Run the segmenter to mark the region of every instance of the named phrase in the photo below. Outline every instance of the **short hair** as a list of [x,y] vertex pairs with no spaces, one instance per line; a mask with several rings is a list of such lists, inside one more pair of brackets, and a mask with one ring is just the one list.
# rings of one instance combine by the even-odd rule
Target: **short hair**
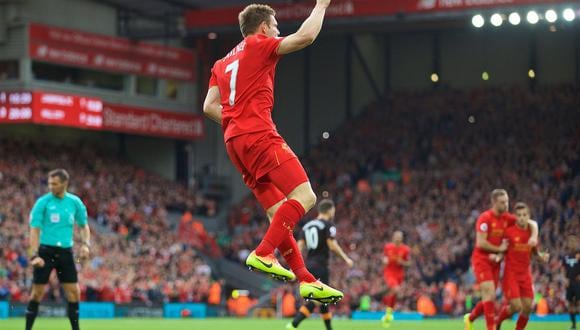
[[70,178],[70,176],[66,170],[62,169],[56,169],[51,171],[50,171],[48,175],[50,177],[60,177],[58,178],[62,181],[60,182],[68,182]]
[[498,197],[505,195],[507,196],[508,195],[506,190],[504,189],[494,189],[491,194],[491,198],[492,202],[496,201]]
[[276,15],[275,10],[271,7],[267,5],[259,4],[252,4],[247,6],[239,13],[238,18],[241,32],[244,38],[251,34],[255,33],[257,29],[262,22],[270,23],[270,17]]
[[318,212],[323,214],[329,212],[333,207],[334,209],[335,205],[333,201],[329,199],[324,199],[318,203]]
[[516,212],[518,210],[522,210],[524,209],[528,211],[528,214],[530,210],[527,204],[522,202],[518,202],[517,204],[516,202],[515,208]]

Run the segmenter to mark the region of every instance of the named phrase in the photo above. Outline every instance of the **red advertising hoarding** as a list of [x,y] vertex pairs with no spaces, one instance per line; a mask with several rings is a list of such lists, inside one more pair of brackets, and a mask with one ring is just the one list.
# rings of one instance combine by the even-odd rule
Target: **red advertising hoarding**
[[148,135],[169,137],[176,138],[186,138],[193,139],[203,136],[204,128],[203,121],[200,116],[196,116],[172,112],[164,112],[154,111],[121,105],[105,104],[103,110],[103,130]]
[[33,116],[32,120],[34,123],[75,127],[80,128],[89,128],[100,129],[102,125],[102,112],[103,104],[100,99],[69,95],[59,93],[41,92],[33,92]]
[[0,91],[0,123],[16,123],[31,122],[33,114],[32,105],[32,92],[4,92]]
[[190,140],[204,137],[204,126],[202,116],[196,115],[153,110],[123,105],[105,103],[97,98],[41,91],[25,92],[0,92],[0,123],[32,123],[108,131],[122,132],[131,134],[156,136]]
[[[360,18],[384,16],[392,16],[399,13],[412,14],[430,12],[442,12],[452,10],[463,10],[512,6],[522,6],[538,4],[550,4],[572,2],[568,0],[408,0],[404,1],[390,0],[334,0],[327,10],[326,17],[331,20],[338,18]],[[237,17],[243,7],[230,7],[224,8],[193,10],[188,11],[185,16],[187,28],[205,28],[223,26],[230,26],[238,24]],[[314,5],[314,1],[303,1],[303,2],[273,6],[277,13],[276,18],[280,21],[293,21],[302,20],[308,17]]]
[[133,42],[127,39],[101,35],[38,24],[29,24],[29,53],[31,58],[43,61],[67,65],[85,67],[100,70],[150,76],[161,78],[190,81],[195,80],[195,57],[192,51],[180,48],[168,47],[141,42]]

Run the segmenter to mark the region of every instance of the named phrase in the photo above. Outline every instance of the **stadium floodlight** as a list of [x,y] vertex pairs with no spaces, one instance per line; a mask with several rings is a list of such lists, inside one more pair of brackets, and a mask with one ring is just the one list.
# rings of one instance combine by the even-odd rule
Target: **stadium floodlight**
[[537,12],[533,11],[529,11],[527,14],[527,21],[531,24],[535,24],[539,22],[539,16]]
[[515,26],[515,25],[519,25],[521,21],[521,17],[520,16],[517,12],[514,12],[509,15],[508,19],[511,24]]
[[433,83],[437,83],[439,81],[439,77],[437,73],[433,73],[431,76],[431,80]]
[[485,21],[482,15],[478,14],[472,17],[472,23],[474,27],[479,28],[483,27],[485,23]]
[[563,15],[562,15],[565,20],[569,22],[573,21],[575,19],[576,15],[573,9],[569,8],[568,8],[563,11]]
[[502,25],[503,23],[503,16],[498,13],[496,13],[491,16],[490,21],[493,26],[498,27]]
[[550,23],[552,23],[556,22],[558,17],[557,14],[555,10],[554,10],[551,9],[546,11],[544,16],[546,20]]
[[484,81],[488,81],[490,78],[489,73],[486,71],[485,70],[482,74],[482,80]]
[[535,71],[532,69],[531,69],[528,71],[528,75],[530,79],[534,79],[536,75]]

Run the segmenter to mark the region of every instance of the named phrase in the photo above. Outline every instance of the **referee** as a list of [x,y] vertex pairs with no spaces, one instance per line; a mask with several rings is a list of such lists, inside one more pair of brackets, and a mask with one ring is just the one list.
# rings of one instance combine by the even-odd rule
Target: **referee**
[[39,198],[34,205],[30,215],[30,246],[32,253],[31,264],[34,268],[32,292],[26,313],[26,330],[31,330],[38,313],[39,304],[43,297],[52,270],[56,269],[58,278],[65,292],[68,303],[67,313],[73,330],[79,330],[79,309],[80,291],[75,263],[72,250],[73,244],[74,222],[81,228],[80,233],[82,240],[82,246],[80,250],[80,259],[85,260],[89,257],[90,237],[90,231],[87,221],[87,209],[79,197],[67,192],[69,180],[69,174],[63,169],[55,169],[48,174],[48,184],[50,192]]

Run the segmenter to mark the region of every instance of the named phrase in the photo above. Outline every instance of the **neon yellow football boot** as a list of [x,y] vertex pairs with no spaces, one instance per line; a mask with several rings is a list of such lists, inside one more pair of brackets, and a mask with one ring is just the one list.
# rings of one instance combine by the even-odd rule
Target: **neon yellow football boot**
[[282,281],[293,281],[297,278],[294,273],[281,266],[276,257],[272,254],[263,257],[255,255],[255,251],[252,251],[245,261],[246,265],[252,270],[256,270],[271,275],[274,279]]
[[472,321],[470,319],[470,313],[468,313],[464,315],[464,320],[465,328],[463,329],[468,330],[474,330],[474,326]]
[[325,304],[336,303],[341,300],[345,296],[342,292],[331,287],[325,284],[320,281],[314,282],[301,282],[299,291],[301,296],[307,300],[315,300]]
[[391,307],[388,307],[387,306],[385,315],[381,318],[381,320],[383,328],[389,328],[391,325],[394,319],[393,310]]

